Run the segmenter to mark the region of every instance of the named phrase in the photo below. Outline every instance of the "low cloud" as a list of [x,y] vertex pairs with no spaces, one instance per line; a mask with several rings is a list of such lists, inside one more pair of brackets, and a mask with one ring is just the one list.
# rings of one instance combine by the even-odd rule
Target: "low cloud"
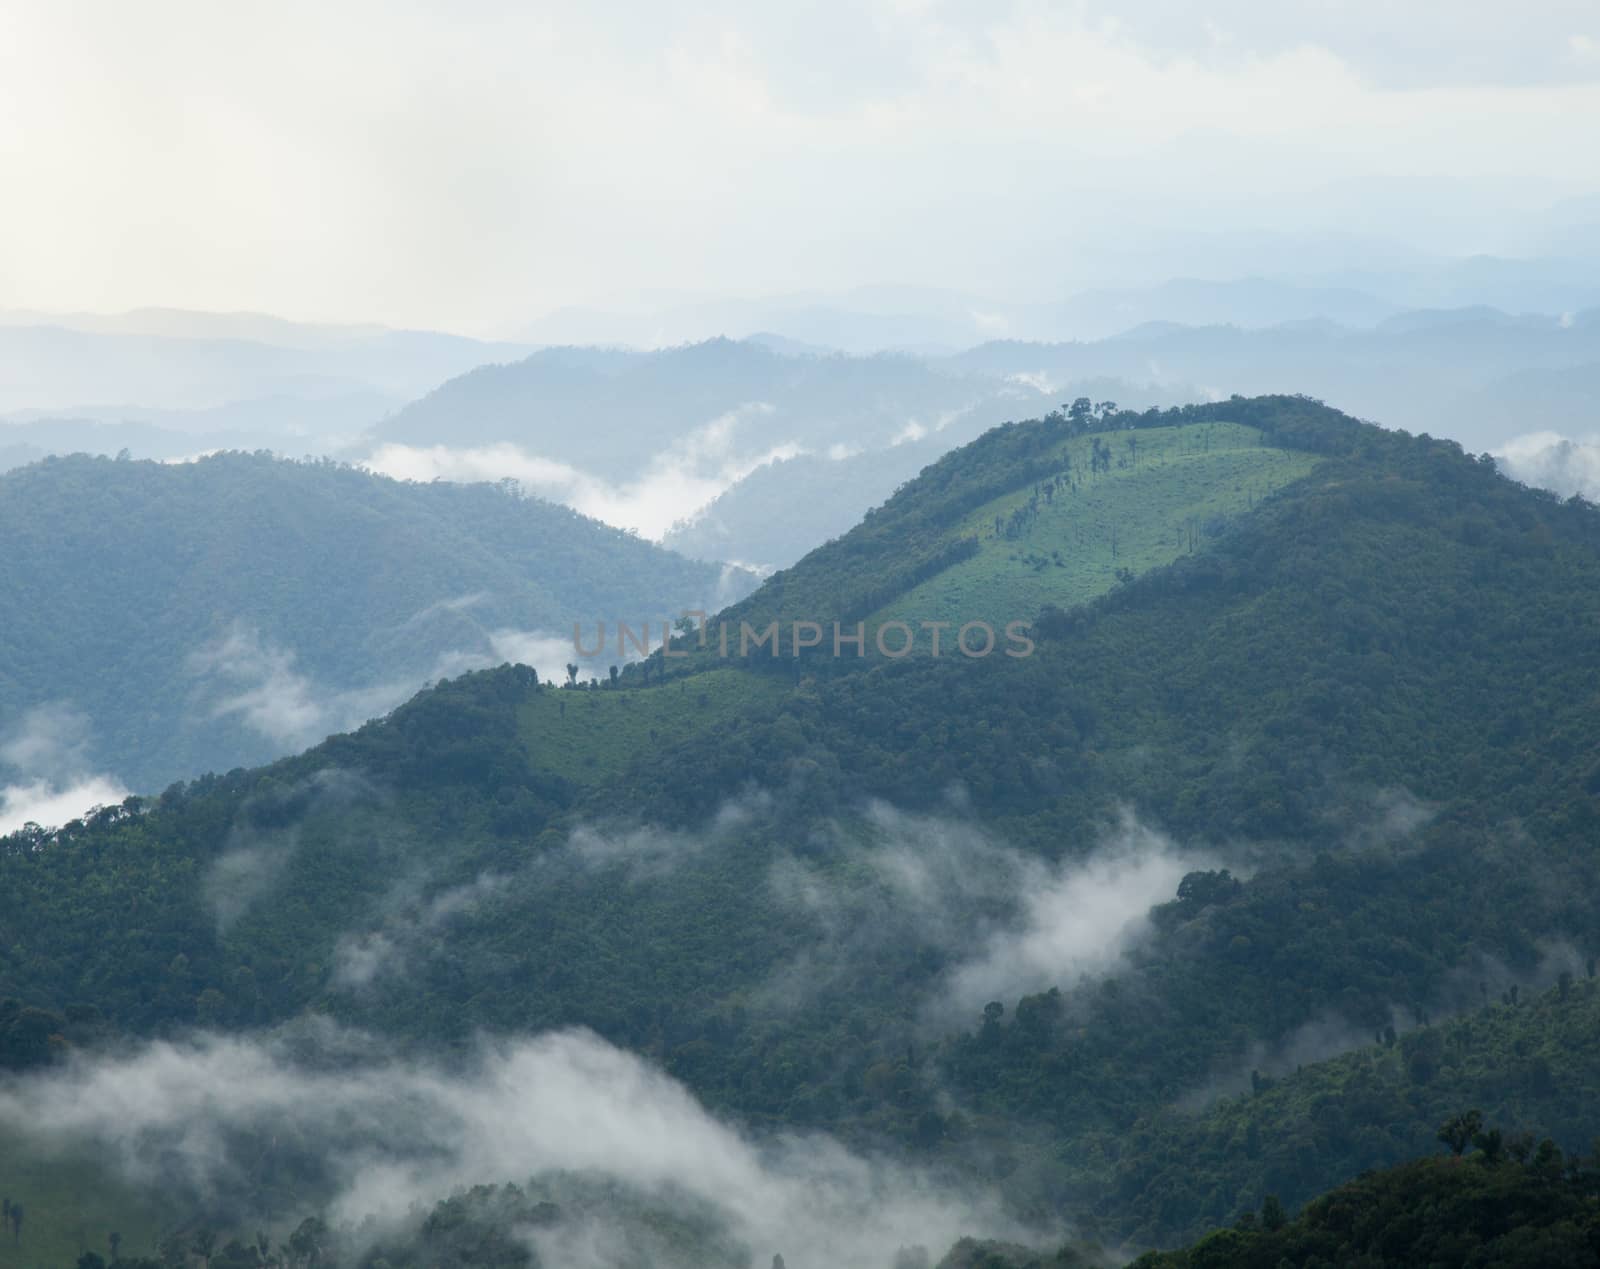
[[[764,793],[752,792],[729,799],[697,830],[668,829],[652,825],[613,825],[579,824],[570,831],[558,849],[528,857],[519,869],[483,872],[467,883],[438,887],[437,880],[419,872],[394,885],[364,926],[341,935],[334,952],[334,984],[348,993],[396,986],[427,957],[454,954],[450,941],[464,923],[493,921],[497,915],[493,905],[503,897],[514,904],[518,894],[569,872],[613,871],[618,884],[636,884],[659,878],[704,849],[721,843],[771,810],[772,799]],[[232,865],[229,879],[243,870]]]
[[334,984],[349,992],[365,989],[384,976],[402,974],[418,948],[443,936],[452,922],[475,915],[511,882],[509,875],[486,872],[465,885],[453,886],[425,898],[415,885],[403,888],[389,898],[382,926],[369,931],[341,936],[334,953]]
[[1054,395],[1061,385],[1047,372],[1042,370],[1033,372],[1017,372],[1007,376],[1009,381],[1031,389],[1043,395]]
[[[196,684],[198,706],[214,718],[234,717],[285,752],[302,749],[382,716],[414,695],[426,682],[514,660],[539,666],[549,678],[564,641],[537,632],[501,629],[485,633],[485,646],[441,653],[428,673],[342,690],[327,687],[299,669],[295,652],[274,644],[248,623],[236,621],[221,636],[189,655],[186,668]],[[409,620],[415,622],[452,606],[456,611],[480,600],[471,596],[430,607]],[[570,656],[571,642],[564,643]]]
[[289,746],[301,746],[324,738],[327,734],[328,705],[309,679],[295,670],[295,653],[270,645],[256,630],[236,622],[226,635],[189,656],[188,667],[197,678],[214,680],[231,688],[212,707],[213,717],[236,715],[251,728],[272,741]]
[[260,834],[235,826],[223,851],[208,868],[201,880],[201,895],[219,930],[224,933],[253,906],[275,888],[300,844],[300,828],[292,826],[276,832]]
[[1500,469],[1515,480],[1569,497],[1577,495],[1592,501],[1600,501],[1600,435],[1573,439],[1552,431],[1541,431],[1517,437],[1507,442],[1493,455]]
[[87,753],[90,737],[90,723],[86,715],[62,702],[55,702],[28,709],[0,736],[0,765],[52,779],[58,779],[80,771],[87,765]]
[[42,780],[0,787],[0,836],[14,832],[30,823],[53,829],[85,815],[94,808],[121,803],[131,792],[118,782],[108,777],[94,777],[60,786]]
[[562,503],[583,514],[658,542],[676,522],[689,518],[760,466],[803,453],[797,443],[740,443],[744,423],[774,414],[773,406],[756,401],[736,408],[697,428],[651,458],[638,478],[621,482],[608,481],[562,461],[533,453],[512,442],[457,448],[441,445],[422,447],[393,443],[378,446],[362,465],[379,473],[401,480],[467,482],[513,480],[528,493]]
[[925,1011],[937,1025],[968,1024],[986,1002],[1072,984],[1085,976],[1114,971],[1146,928],[1149,908],[1172,898],[1185,873],[1215,865],[1209,853],[1185,850],[1125,812],[1087,855],[1053,862],[1016,850],[966,818],[907,814],[882,803],[873,803],[859,826],[839,826],[819,853],[835,862],[824,868],[791,856],[776,863],[769,881],[778,900],[808,915],[823,932],[815,950],[784,969],[772,986],[776,998],[796,1003],[813,998],[864,957],[878,957],[891,947],[930,950],[947,964]]
[[1152,906],[1173,898],[1185,873],[1215,865],[1207,855],[1180,850],[1169,838],[1139,823],[1131,814],[1126,814],[1086,858],[1049,864],[1029,859],[1020,870],[1019,912],[1017,921],[991,933],[982,951],[950,974],[950,994],[968,1012],[981,1001],[1004,1000],[1058,986],[1066,987],[1086,976],[1110,971],[1118,965],[1133,942],[1148,931],[1148,913]]
[[276,889],[302,844],[303,835],[324,811],[340,812],[361,801],[377,804],[383,799],[361,776],[329,767],[272,796],[275,804],[264,816],[272,826],[262,828],[257,821],[261,800],[247,802],[236,817],[223,848],[201,876],[201,898],[222,933]]
[[[576,1174],[598,1178],[624,1194],[712,1213],[758,1264],[779,1253],[795,1266],[845,1264],[888,1269],[904,1245],[948,1246],[963,1234],[1016,1235],[989,1197],[942,1186],[922,1172],[851,1152],[827,1136],[755,1137],[709,1114],[683,1086],[640,1058],[610,1046],[586,1031],[564,1031],[516,1041],[485,1042],[453,1067],[390,1055],[365,1038],[322,1025],[285,1037],[200,1036],[186,1041],[152,1043],[132,1054],[0,1084],[0,1125],[39,1144],[90,1149],[132,1181],[199,1204],[238,1203],[256,1187],[255,1171],[292,1150],[336,1225],[398,1227],[460,1187]],[[576,1269],[615,1264],[603,1234],[619,1214],[614,1205],[534,1236]]]
[[538,670],[545,679],[561,681],[566,664],[586,660],[577,654],[573,638],[569,635],[565,637],[538,631],[503,628],[488,632],[494,663],[511,662],[530,666]]
[[65,704],[57,701],[24,711],[0,736],[0,772],[9,778],[0,783],[0,836],[34,823],[50,829],[82,816],[95,807],[120,803],[129,796],[129,790],[112,775],[93,771],[89,755],[92,734],[89,717]]
[[1397,1038],[1420,1028],[1471,1012],[1486,1004],[1509,998],[1511,992],[1538,992],[1554,986],[1564,973],[1579,980],[1587,973],[1588,955],[1582,947],[1567,940],[1551,938],[1538,942],[1539,959],[1531,968],[1518,972],[1494,956],[1482,953],[1447,973],[1437,991],[1425,1004],[1391,1002],[1377,1011],[1377,1016],[1360,1023],[1335,1010],[1323,1012],[1276,1039],[1252,1041],[1239,1056],[1218,1067],[1205,1082],[1178,1097],[1176,1105],[1189,1112],[1201,1111],[1222,1097],[1237,1095],[1252,1087],[1254,1076],[1289,1076],[1310,1065],[1385,1041],[1389,1030]]

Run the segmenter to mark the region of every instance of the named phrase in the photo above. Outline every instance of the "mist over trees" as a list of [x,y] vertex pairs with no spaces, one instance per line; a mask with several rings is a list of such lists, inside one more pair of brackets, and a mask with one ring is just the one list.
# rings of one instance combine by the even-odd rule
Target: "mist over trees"
[[404,484],[329,462],[297,463],[235,452],[180,465],[76,457],[52,460],[0,477],[0,583],[13,598],[0,647],[0,785],[74,781],[108,771],[126,787],[155,792],[177,779],[269,759],[386,712],[425,682],[473,665],[536,660],[553,676],[576,622],[621,615],[664,620],[687,608],[711,608],[755,584],[749,575],[687,560],[559,506],[490,485]]

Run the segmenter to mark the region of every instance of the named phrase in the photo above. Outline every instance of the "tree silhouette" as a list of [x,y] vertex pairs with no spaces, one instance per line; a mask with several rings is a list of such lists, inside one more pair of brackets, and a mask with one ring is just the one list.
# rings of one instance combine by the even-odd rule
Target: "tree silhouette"
[[1482,1127],[1482,1113],[1475,1109],[1450,1117],[1438,1130],[1437,1139],[1449,1147],[1455,1156],[1460,1156],[1472,1142]]

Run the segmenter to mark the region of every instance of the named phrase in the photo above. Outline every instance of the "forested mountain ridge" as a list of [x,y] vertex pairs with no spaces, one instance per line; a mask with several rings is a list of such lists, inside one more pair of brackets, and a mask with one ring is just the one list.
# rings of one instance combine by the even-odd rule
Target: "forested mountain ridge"
[[[1431,1157],[1361,1177],[1314,1201],[1294,1221],[1286,1221],[1282,1206],[1268,1201],[1259,1213],[1247,1212],[1236,1227],[1215,1231],[1188,1248],[1164,1254],[1152,1253],[1133,1262],[1137,1269],[1275,1269],[1286,1264],[1312,1269],[1352,1266],[1374,1269],[1406,1269],[1419,1264],[1483,1266],[1487,1269],[1519,1269],[1523,1266],[1581,1269],[1600,1257],[1600,1159],[1565,1153],[1548,1140],[1524,1143],[1509,1157],[1497,1127],[1478,1134],[1483,1144],[1469,1157]],[[1024,1269],[1019,1263],[1001,1261],[993,1269]]]
[[[1600,618],[1600,513],[1516,486],[1450,443],[1383,432],[1302,398],[1269,398],[1099,421],[1074,438],[1053,421],[1001,429],[928,470],[863,526],[773,581],[733,614],[788,611],[795,596],[833,611],[898,565],[897,546],[1047,475],[1028,466],[1063,443],[1239,425],[1313,464],[1174,561],[1118,583],[1088,604],[1038,615],[1032,657],[678,661],[595,690],[553,690],[515,666],[442,683],[378,722],[264,770],[206,779],[54,833],[9,838],[0,861],[0,990],[49,1013],[91,1003],[119,1030],[160,1035],[187,1026],[250,1028],[316,1011],[423,1048],[462,1046],[479,1027],[503,1034],[580,1024],[659,1063],[712,1106],[756,1126],[824,1128],[853,1142],[888,1142],[1001,1189],[1032,1216],[1092,1211],[1106,1234],[1175,1241],[1233,1198],[1156,1188],[1138,1168],[1144,1121],[1288,1053],[1309,1030],[1369,1041],[1403,1008],[1438,1017],[1474,1005],[1489,962],[1510,983],[1536,978],[1552,936],[1586,951],[1600,918],[1592,842],[1600,817],[1600,722],[1592,655]],[[1314,1145],[1295,1176],[1308,1189],[1337,1184],[1353,1154]],[[1238,1195],[1253,1164],[1212,1159],[1218,1195]],[[1084,943],[1044,937],[1084,925]]]
[[[999,604],[1028,620],[1047,604],[1078,605],[1145,571],[1191,553],[1222,530],[1228,519],[1312,470],[1320,446],[1339,442],[1295,419],[1311,405],[1293,398],[1267,398],[1260,402],[1137,413],[1081,402],[1038,420],[1003,425],[925,468],[849,533],[814,550],[793,567],[773,574],[758,591],[720,616],[730,625],[800,620],[853,622],[867,618],[1001,620]],[[830,655],[829,641],[813,657]]]
[[911,422],[934,431],[941,417],[978,409],[975,428],[997,422],[1009,412],[1037,403],[1039,393],[1001,380],[937,371],[910,357],[787,357],[754,342],[718,339],[650,352],[585,348],[547,348],[514,363],[482,366],[446,382],[376,426],[372,436],[378,443],[483,445],[507,441],[613,479],[643,468],[659,451],[721,421],[739,451],[758,455],[785,440],[824,453],[832,444],[883,449]]
[[1508,1143],[1525,1135],[1548,1136],[1572,1155],[1586,1154],[1600,1138],[1600,1063],[1593,1040],[1600,1028],[1600,981],[1593,976],[1593,962],[1561,969],[1560,951],[1549,968],[1557,984],[1540,994],[1512,985],[1479,980],[1479,1003],[1452,1017],[1400,1014],[1365,1046],[1275,1075],[1253,1070],[1241,1090],[1195,1113],[1168,1107],[1138,1122],[1105,1203],[1123,1240],[1134,1245],[1169,1242],[1175,1231],[1192,1238],[1275,1195],[1292,1212],[1316,1197],[1331,1175],[1350,1177],[1372,1168],[1386,1167],[1436,1149],[1436,1127],[1464,1106],[1480,1107],[1485,1120],[1500,1127]]
[[0,636],[0,742],[32,727],[25,712],[41,706],[84,717],[81,761],[146,792],[199,772],[261,762],[384,711],[427,679],[508,658],[535,635],[570,644],[572,624],[627,612],[659,617],[725,599],[755,579],[682,558],[559,506],[486,485],[406,484],[328,462],[291,462],[232,452],[185,464],[122,462],[83,456],[48,460],[0,477],[0,584],[9,608]]

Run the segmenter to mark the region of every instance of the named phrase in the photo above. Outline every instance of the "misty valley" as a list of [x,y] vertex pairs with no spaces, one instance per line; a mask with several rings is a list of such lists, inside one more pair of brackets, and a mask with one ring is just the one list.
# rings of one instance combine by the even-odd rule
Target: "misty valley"
[[1583,161],[1600,118],[1600,27],[1583,4],[1434,5],[868,0],[847,4],[210,5],[12,0],[0,23],[0,774],[0,1269],[1589,1269],[1600,1264],[1600,170]]

